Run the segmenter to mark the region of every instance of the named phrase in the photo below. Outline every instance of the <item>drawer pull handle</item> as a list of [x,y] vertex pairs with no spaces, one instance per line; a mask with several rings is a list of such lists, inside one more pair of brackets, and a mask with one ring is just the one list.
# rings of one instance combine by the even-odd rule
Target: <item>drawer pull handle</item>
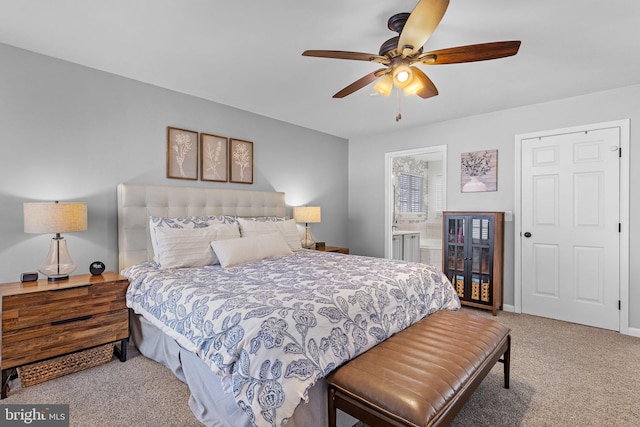
[[54,326],[69,323],[80,321],[87,320],[92,318],[92,315],[85,315],[87,316],[83,316],[75,318],[74,318],[58,321],[51,322],[51,326]]

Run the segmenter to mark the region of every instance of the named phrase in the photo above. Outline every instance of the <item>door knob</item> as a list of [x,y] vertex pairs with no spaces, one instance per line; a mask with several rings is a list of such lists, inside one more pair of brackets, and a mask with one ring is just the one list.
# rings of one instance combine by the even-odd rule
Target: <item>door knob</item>
[[524,235],[524,237],[529,238],[533,235],[529,232],[525,232]]

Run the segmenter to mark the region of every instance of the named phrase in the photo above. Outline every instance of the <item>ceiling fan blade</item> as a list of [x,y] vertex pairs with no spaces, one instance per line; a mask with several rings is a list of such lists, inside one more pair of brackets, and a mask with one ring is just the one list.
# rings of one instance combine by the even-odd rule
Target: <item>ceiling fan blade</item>
[[423,46],[438,26],[447,9],[449,4],[449,0],[420,0],[408,18],[400,34],[398,45],[398,52],[402,54],[403,58],[409,56],[416,54]]
[[306,56],[338,59],[356,60],[381,63],[384,64],[389,64],[389,59],[379,55],[367,53],[343,51],[329,50],[306,50],[301,55]]
[[382,72],[387,70],[383,68],[370,73],[358,80],[354,82],[340,91],[333,95],[333,98],[343,98],[375,81],[380,75],[385,74]]
[[438,91],[434,84],[428,76],[421,70],[416,67],[411,67],[414,74],[414,78],[418,78],[421,82],[424,87],[415,94],[425,99],[431,97],[438,95]]
[[511,56],[517,54],[521,43],[520,41],[504,41],[500,42],[496,42],[456,47],[423,53],[415,60],[426,65],[451,64],[481,61],[495,59]]

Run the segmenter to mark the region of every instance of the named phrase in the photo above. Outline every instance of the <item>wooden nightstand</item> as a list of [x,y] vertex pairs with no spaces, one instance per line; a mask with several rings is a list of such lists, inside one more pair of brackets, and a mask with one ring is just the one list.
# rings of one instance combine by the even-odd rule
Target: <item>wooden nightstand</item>
[[1,335],[1,362],[2,375],[1,398],[6,397],[6,390],[8,369],[114,342],[121,341],[120,351],[115,351],[123,363],[126,359],[126,350],[129,337],[129,313],[125,300],[128,278],[115,273],[106,272],[99,276],[85,275],[71,276],[68,280],[54,281],[43,279],[33,282],[19,282],[0,284],[2,316]]
[[345,254],[349,254],[349,248],[330,246],[324,246],[322,247],[316,247],[310,248],[315,250],[329,252],[333,252]]

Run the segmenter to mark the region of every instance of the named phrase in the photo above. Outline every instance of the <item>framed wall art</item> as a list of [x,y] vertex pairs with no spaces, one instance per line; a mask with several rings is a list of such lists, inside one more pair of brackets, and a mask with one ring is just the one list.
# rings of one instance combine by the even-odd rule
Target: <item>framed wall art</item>
[[198,180],[198,133],[193,131],[171,127],[167,127],[167,178]]
[[225,137],[203,133],[200,133],[200,153],[201,163],[200,168],[202,181],[207,181],[228,182],[228,139]]
[[230,182],[252,184],[253,182],[253,144],[252,142],[231,138],[229,145],[230,180]]
[[487,150],[481,151],[462,153],[461,158],[461,192],[480,192],[497,191],[497,162],[498,150]]

